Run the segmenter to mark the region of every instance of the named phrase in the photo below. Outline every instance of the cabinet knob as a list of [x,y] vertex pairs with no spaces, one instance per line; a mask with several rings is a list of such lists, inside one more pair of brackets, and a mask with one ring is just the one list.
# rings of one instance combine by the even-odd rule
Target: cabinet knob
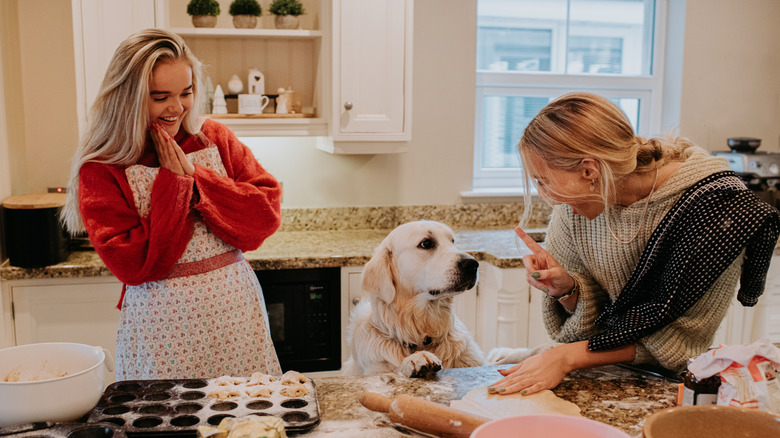
[[352,299],[352,304],[354,305],[358,305],[361,299],[360,297],[356,297]]
[[353,106],[352,102],[348,101],[346,103],[345,101],[344,107],[346,110],[350,110],[354,107]]

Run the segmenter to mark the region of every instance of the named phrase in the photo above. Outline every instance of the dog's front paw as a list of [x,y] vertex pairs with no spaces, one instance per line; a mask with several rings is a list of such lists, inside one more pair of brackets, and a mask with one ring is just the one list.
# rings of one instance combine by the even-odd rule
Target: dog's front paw
[[396,371],[397,373],[406,377],[419,378],[417,377],[428,378],[433,377],[437,371],[441,370],[442,366],[441,360],[435,355],[427,351],[418,351],[406,357]]

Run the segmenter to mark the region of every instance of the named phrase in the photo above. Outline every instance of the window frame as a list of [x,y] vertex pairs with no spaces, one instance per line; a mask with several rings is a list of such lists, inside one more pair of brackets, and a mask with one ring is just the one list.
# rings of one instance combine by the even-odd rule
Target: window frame
[[576,74],[536,72],[500,71],[488,71],[476,70],[475,105],[474,154],[472,185],[472,194],[493,193],[498,195],[521,194],[525,191],[522,173],[517,168],[507,169],[482,169],[483,100],[485,96],[495,95],[524,97],[529,96],[557,97],[566,93],[577,91],[593,92],[608,98],[639,98],[639,128],[637,134],[646,137],[659,133],[662,122],[662,110],[663,104],[667,25],[666,21],[668,0],[656,0],[653,18],[654,30],[653,35],[652,66],[650,75]]

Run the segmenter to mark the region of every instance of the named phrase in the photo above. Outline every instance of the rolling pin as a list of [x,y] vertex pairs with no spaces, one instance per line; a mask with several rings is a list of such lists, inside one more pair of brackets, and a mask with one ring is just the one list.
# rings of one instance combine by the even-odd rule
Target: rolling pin
[[393,422],[421,432],[445,438],[468,438],[474,429],[489,420],[489,419],[450,408],[444,405],[407,395],[401,394],[392,399],[380,394],[371,392],[364,392],[360,398],[361,404],[371,411],[387,413],[389,418]]

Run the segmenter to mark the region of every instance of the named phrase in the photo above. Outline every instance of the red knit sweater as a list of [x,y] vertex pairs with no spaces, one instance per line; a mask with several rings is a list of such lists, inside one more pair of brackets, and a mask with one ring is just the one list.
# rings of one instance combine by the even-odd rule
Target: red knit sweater
[[[148,217],[140,217],[134,205],[133,194],[125,175],[125,166],[88,162],[82,166],[79,176],[79,206],[86,230],[96,251],[111,272],[125,284],[136,285],[165,278],[183,253],[191,237],[193,216],[197,212],[212,232],[227,243],[243,251],[254,250],[281,225],[281,188],[277,180],[261,167],[247,146],[240,142],[232,131],[218,122],[206,120],[201,130],[218,148],[228,178],[219,177],[213,170],[196,165],[193,177],[176,175],[167,169],[161,169],[152,186],[151,207]],[[185,154],[205,148],[198,139],[181,131],[175,138]],[[139,163],[154,168],[160,166],[151,143]],[[195,184],[199,195],[198,202],[191,206]]]

